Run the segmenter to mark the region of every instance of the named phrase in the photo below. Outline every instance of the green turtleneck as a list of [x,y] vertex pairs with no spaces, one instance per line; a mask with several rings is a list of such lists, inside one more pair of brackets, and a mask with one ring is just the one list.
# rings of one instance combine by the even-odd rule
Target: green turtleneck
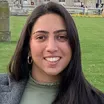
[[58,88],[58,84],[56,83],[40,83],[36,82],[30,75],[30,77],[27,84],[21,100],[20,104],[51,104],[54,99],[56,95],[56,92]]

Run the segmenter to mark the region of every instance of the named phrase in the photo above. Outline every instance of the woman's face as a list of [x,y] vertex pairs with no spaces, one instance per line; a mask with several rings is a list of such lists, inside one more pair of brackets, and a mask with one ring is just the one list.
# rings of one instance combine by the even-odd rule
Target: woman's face
[[38,18],[34,25],[32,29],[30,41],[30,53],[32,57],[33,61],[32,72],[32,77],[41,82],[49,82],[58,80],[60,77],[60,72],[62,72],[68,64],[70,62],[72,54],[71,48],[69,44],[68,43],[68,38],[64,21],[63,21],[62,17],[56,14],[50,13],[51,14],[46,14]]

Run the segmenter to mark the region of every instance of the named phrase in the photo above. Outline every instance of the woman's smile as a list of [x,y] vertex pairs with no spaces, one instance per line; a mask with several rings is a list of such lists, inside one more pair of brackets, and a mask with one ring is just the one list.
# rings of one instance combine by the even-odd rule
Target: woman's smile
[[52,62],[56,62],[60,60],[62,58],[57,56],[56,57],[52,56],[54,57],[45,57],[44,59],[47,61]]
[[61,59],[62,58],[57,56],[55,57],[46,57],[44,58],[46,66],[50,68],[54,68],[57,67]]

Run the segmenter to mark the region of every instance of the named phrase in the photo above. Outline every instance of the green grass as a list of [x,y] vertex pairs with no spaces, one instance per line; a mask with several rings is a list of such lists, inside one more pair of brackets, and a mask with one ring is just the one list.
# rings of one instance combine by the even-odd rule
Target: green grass
[[16,46],[16,44],[20,35],[21,31],[21,30],[23,27],[27,17],[23,17],[17,16],[18,17],[13,16],[15,17],[10,17],[10,24],[11,38],[11,42],[0,42],[0,72],[2,72],[0,73],[7,72],[7,66],[10,60]]
[[82,54],[82,58],[83,70],[86,77],[92,84],[103,91],[104,91],[104,18],[84,18],[76,17],[78,18],[74,18],[77,25],[80,38]]
[[[83,71],[85,75],[89,82],[104,92],[104,18],[94,18],[78,17],[74,17],[74,19],[76,23],[78,30],[80,40],[82,57],[82,61]],[[18,39],[22,28],[24,24],[27,17],[23,17],[16,16],[18,17],[10,17],[10,22],[11,38],[11,42],[0,42],[0,73],[2,73],[7,72],[7,66],[11,57],[13,53]]]

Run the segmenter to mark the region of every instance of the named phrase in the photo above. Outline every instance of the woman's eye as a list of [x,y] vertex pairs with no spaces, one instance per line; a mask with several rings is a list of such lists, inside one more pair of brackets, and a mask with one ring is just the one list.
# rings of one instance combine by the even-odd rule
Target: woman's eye
[[56,37],[58,38],[57,39],[61,42],[67,41],[68,39],[67,35],[60,35]]
[[44,40],[48,37],[44,36],[38,36],[35,38],[39,41],[46,41]]

